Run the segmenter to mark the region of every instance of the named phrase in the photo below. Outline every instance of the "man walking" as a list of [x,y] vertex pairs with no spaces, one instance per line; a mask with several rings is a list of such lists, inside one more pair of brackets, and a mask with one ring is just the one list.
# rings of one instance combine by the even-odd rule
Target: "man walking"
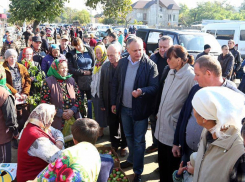
[[[120,58],[120,49],[121,48],[116,45],[113,44],[108,47],[107,52],[107,56],[109,60],[109,62],[104,63],[101,69],[100,88],[100,100],[101,110],[105,110],[108,119],[107,120],[109,124],[110,138],[112,147],[117,151],[119,147],[121,147],[120,156],[125,157],[127,153],[126,146],[127,148],[127,144],[124,132],[120,123],[120,116],[116,115],[111,112],[111,100],[110,102],[111,91],[110,93],[111,88],[112,80]],[[119,129],[120,127],[120,133],[119,131],[118,133]]]
[[232,80],[236,79],[236,75],[239,70],[241,67],[241,56],[239,51],[235,49],[235,44],[234,40],[229,40],[228,43],[229,50],[232,54],[234,57],[234,66],[231,80]]
[[[159,40],[158,44],[159,48],[159,52],[151,56],[150,59],[156,63],[158,69],[159,77],[158,75],[159,80],[159,84],[161,84],[160,81],[162,77],[162,74],[164,70],[165,66],[169,65],[168,64],[167,62],[167,58],[166,54],[169,48],[173,45],[173,41],[171,37],[167,36],[162,36]],[[150,119],[152,133],[153,143],[151,146],[146,149],[146,153],[150,153],[154,152],[158,150],[158,141],[154,136],[157,118],[156,115],[157,115],[160,102],[158,97],[155,97],[154,102],[154,107],[153,112],[150,117],[149,119]],[[156,95],[161,94],[160,92],[162,92],[162,88],[159,87],[158,92]]]
[[210,49],[211,51],[211,46],[209,44],[205,44],[207,45],[204,45],[204,51],[201,53],[197,55],[196,60],[200,57],[204,55],[209,55]]
[[148,118],[152,112],[151,108],[152,104],[152,97],[157,93],[158,85],[158,72],[156,64],[148,58],[143,52],[143,41],[139,37],[135,37],[128,40],[127,49],[129,53],[129,56],[124,58],[119,61],[113,80],[112,85],[111,102],[112,106],[111,109],[114,114],[121,114],[122,123],[128,146],[129,150],[129,155],[126,162],[121,163],[121,168],[125,168],[133,166],[133,170],[135,174],[134,179],[135,182],[141,181],[141,175],[143,171],[144,165],[145,139],[145,135],[147,130],[148,124]]

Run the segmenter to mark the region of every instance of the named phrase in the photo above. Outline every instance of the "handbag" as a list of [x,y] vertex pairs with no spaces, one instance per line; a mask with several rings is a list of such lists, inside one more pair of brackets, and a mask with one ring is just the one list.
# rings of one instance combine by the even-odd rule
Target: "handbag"
[[87,75],[89,76],[78,76],[78,86],[80,90],[87,91],[91,90],[91,85],[90,87],[92,80],[92,75]]

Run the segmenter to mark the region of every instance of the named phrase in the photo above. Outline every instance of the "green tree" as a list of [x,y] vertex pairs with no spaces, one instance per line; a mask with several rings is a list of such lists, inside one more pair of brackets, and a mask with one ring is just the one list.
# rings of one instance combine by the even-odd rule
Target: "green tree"
[[85,24],[90,23],[91,19],[90,21],[90,15],[88,11],[87,10],[83,10],[82,11],[78,11],[78,12],[73,14],[75,15],[71,18],[74,20],[80,20],[78,21],[82,24]]
[[40,22],[52,22],[57,17],[61,15],[62,9],[64,6],[65,2],[69,2],[69,0],[10,0],[10,6],[9,4],[10,9],[9,11],[11,14],[11,22],[27,20],[25,21],[33,21],[33,30],[35,30],[37,26],[38,26]]

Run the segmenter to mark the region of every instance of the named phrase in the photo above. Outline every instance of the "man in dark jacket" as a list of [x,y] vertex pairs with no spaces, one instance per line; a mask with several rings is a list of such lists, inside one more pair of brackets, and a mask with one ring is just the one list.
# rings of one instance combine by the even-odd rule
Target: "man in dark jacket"
[[[173,45],[173,41],[171,37],[167,36],[162,36],[159,40],[158,44],[159,48],[159,52],[151,56],[150,59],[156,63],[158,69],[159,77],[159,83],[163,83],[161,82],[160,81],[164,68],[168,65],[167,62],[167,58],[166,54],[169,48]],[[153,140],[153,144],[151,146],[146,149],[146,153],[150,153],[154,152],[158,150],[158,142],[155,137],[154,135],[155,131],[156,123],[157,120],[156,117],[158,110],[158,108],[160,103],[160,99],[156,97],[155,96],[153,112],[150,117],[151,127]],[[159,93],[160,87],[159,87],[157,95],[162,93],[163,92]],[[157,104],[158,102],[159,104]]]
[[198,125],[194,116],[192,104],[192,100],[196,92],[203,87],[214,86],[223,86],[231,89],[239,93],[244,94],[239,91],[234,83],[222,77],[222,71],[220,63],[215,59],[211,56],[206,55],[199,58],[196,62],[194,66],[195,76],[195,80],[199,83],[193,87],[190,92],[186,101],[181,110],[177,125],[175,132],[173,147],[172,151],[174,156],[182,154],[182,161],[184,161],[184,165],[190,160],[190,156],[193,152],[197,152],[201,134],[203,129],[200,125]]
[[75,37],[75,33],[72,27],[70,30],[71,43],[73,39]]
[[229,50],[232,54],[234,57],[234,66],[231,80],[232,80],[236,79],[236,75],[239,70],[241,66],[241,56],[239,51],[235,49],[235,44],[234,40],[229,40],[228,42]]
[[139,37],[128,39],[127,51],[128,49],[129,55],[127,58],[122,58],[119,62],[113,79],[112,86],[111,95],[112,113],[121,115],[122,123],[128,146],[129,150],[129,155],[126,162],[121,163],[121,168],[126,168],[132,166],[135,174],[134,181],[141,181],[141,175],[143,171],[144,163],[145,141],[145,135],[147,130],[148,124],[148,118],[152,112],[152,97],[157,93],[158,85],[158,73],[156,64],[148,58],[143,53],[143,41]]
[[222,76],[230,80],[231,78],[232,72],[234,65],[234,59],[233,55],[229,52],[229,49],[227,45],[223,45],[222,48],[222,52],[218,57],[218,61],[220,62],[222,70]]
[[210,49],[211,51],[211,46],[209,44],[205,44],[207,45],[204,45],[204,51],[201,53],[197,55],[196,60],[200,57],[204,55],[209,55]]
[[23,34],[25,40],[26,46],[27,48],[28,46],[28,40],[31,35],[31,32],[28,28]]
[[69,39],[66,35],[62,35],[61,38],[59,47],[60,49],[60,54],[63,54],[65,56],[67,55],[65,54],[69,52],[74,49],[69,45]]
[[110,138],[112,147],[117,151],[119,147],[121,147],[120,156],[125,157],[127,153],[126,146],[127,148],[127,144],[124,132],[120,123],[120,116],[116,115],[111,112],[111,100],[110,102],[111,88],[112,80],[114,76],[116,68],[117,68],[119,59],[120,59],[120,49],[121,48],[116,45],[113,44],[108,47],[107,51],[107,55],[109,60],[109,62],[104,63],[101,69],[100,86],[100,104],[101,110],[104,110],[106,114],[108,123],[109,123]]
[[45,36],[45,32],[43,31],[40,32],[40,33],[42,41],[41,48],[47,55],[49,48],[49,47],[48,43],[44,36]]

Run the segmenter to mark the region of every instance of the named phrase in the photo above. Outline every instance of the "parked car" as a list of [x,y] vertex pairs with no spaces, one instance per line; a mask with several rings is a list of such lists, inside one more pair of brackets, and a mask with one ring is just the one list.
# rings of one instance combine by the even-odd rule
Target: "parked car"
[[189,53],[195,57],[204,50],[204,45],[208,43],[211,47],[211,49],[210,54],[216,57],[220,54],[221,54],[221,49],[220,45],[216,39],[211,35],[206,33],[200,32],[176,31],[172,30],[156,29],[141,29],[137,30],[136,35],[142,39],[147,45],[147,53],[152,54],[158,46],[159,34],[162,33],[171,37],[172,37],[174,45],[177,44],[181,45],[187,49],[188,53]]
[[242,58],[245,58],[245,23],[235,22],[231,22],[233,23],[215,23],[206,25],[202,30],[203,31],[210,34],[214,36],[220,44],[221,46],[223,45],[227,45],[229,40],[232,39],[235,41],[236,46],[237,50],[241,53]]
[[103,37],[107,36],[106,30],[100,30],[95,33],[95,37],[97,38],[97,41],[102,41]]

